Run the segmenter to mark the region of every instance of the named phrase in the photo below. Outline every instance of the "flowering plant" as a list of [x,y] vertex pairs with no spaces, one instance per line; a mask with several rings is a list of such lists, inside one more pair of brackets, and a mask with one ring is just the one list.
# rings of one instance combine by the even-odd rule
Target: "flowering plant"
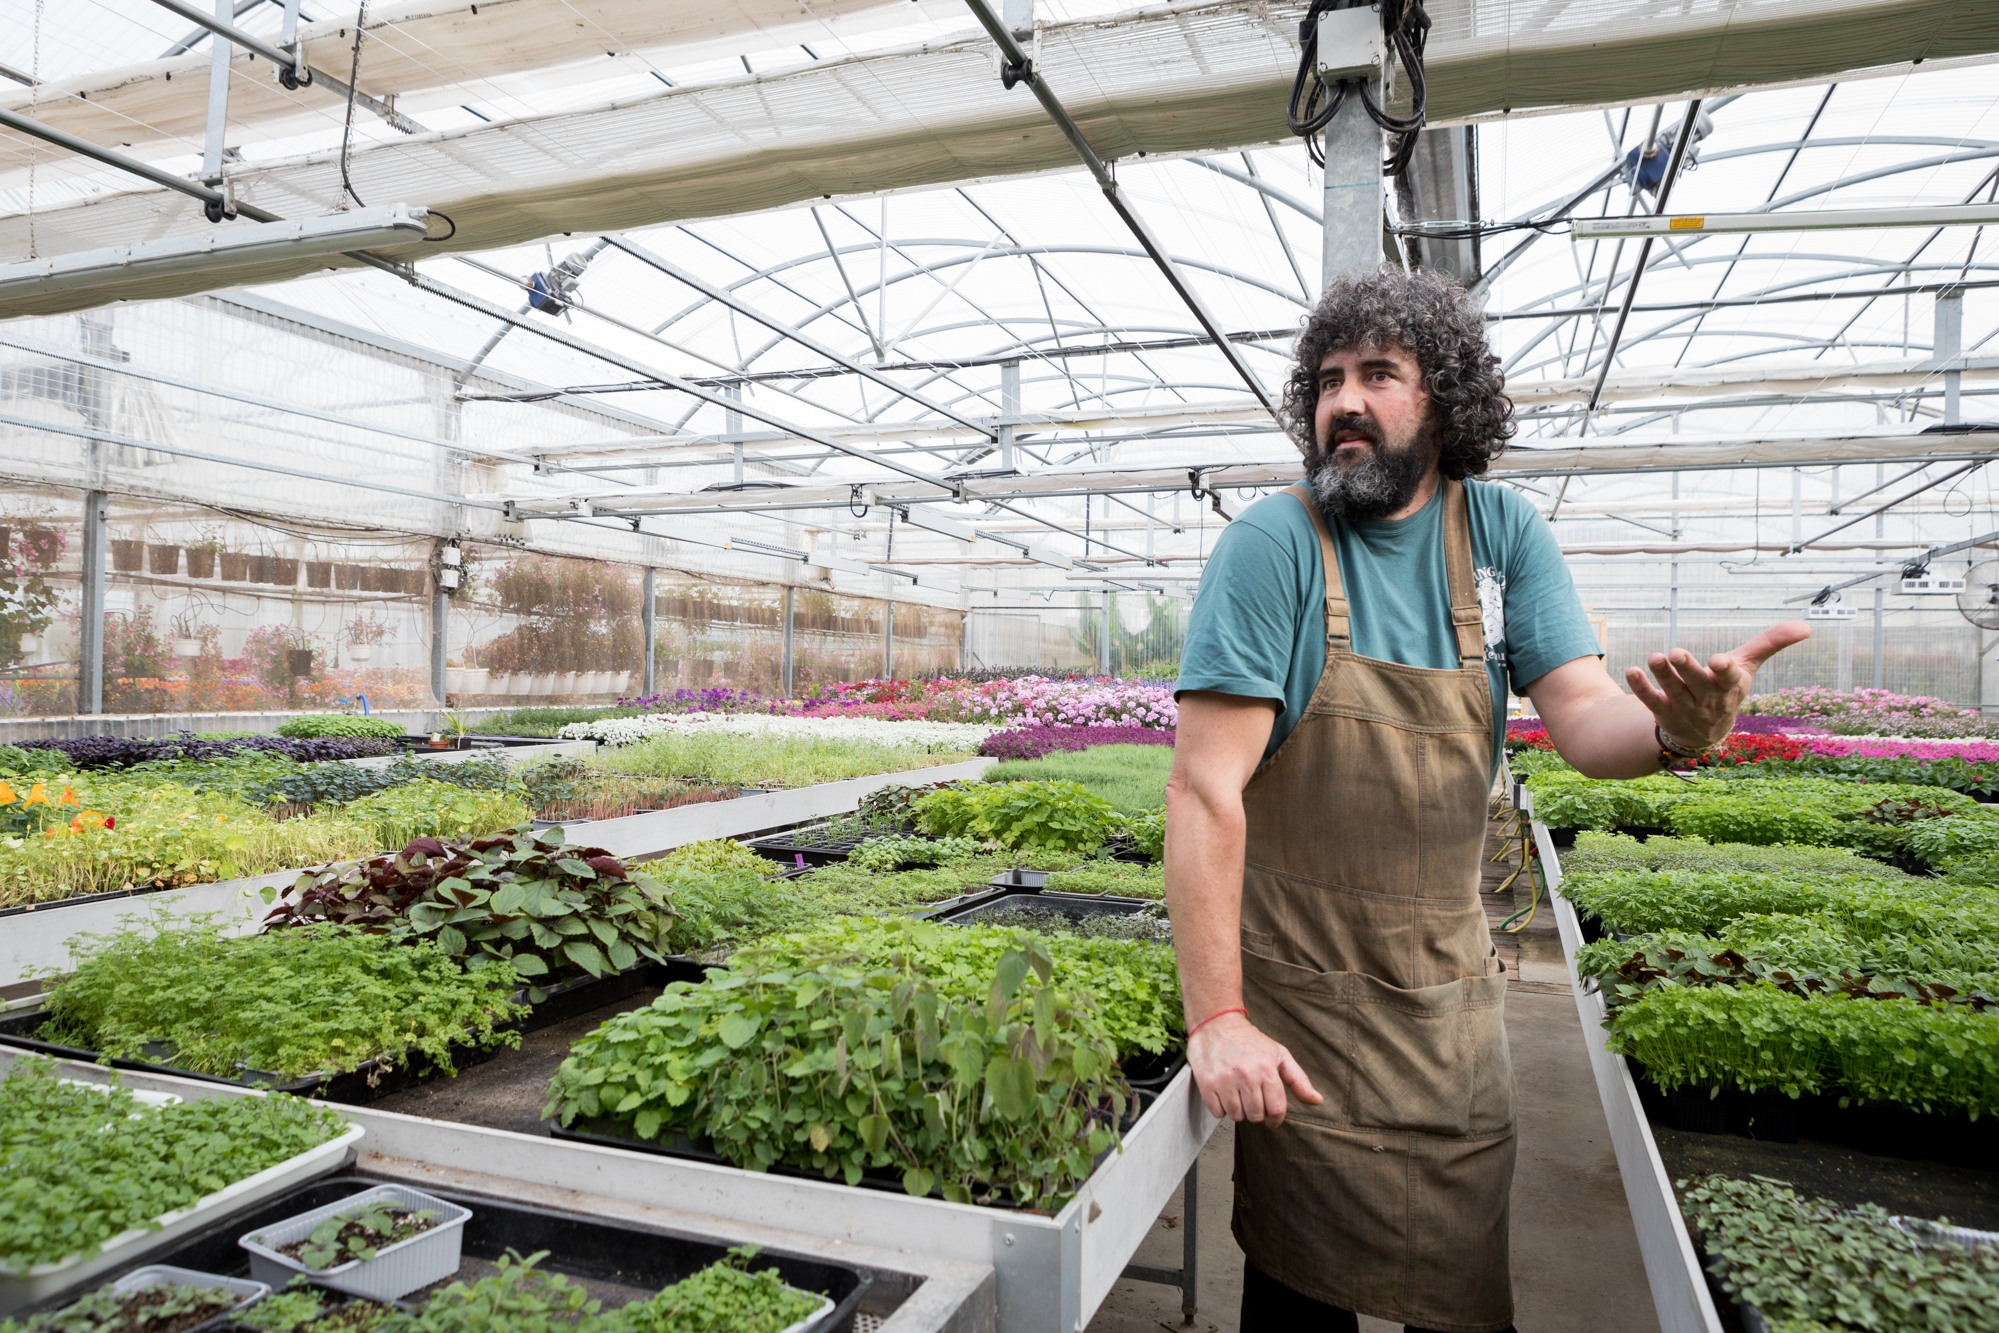
[[1777,714],[1820,719],[1829,731],[1842,734],[1874,734],[1926,738],[1977,736],[1984,730],[1978,710],[1961,707],[1936,697],[1902,695],[1882,689],[1865,688],[1847,691],[1811,686],[1752,696],[1744,703],[1745,714]]
[[993,732],[978,748],[979,755],[1004,760],[1035,760],[1055,751],[1078,751],[1095,746],[1121,744],[1145,744],[1174,745],[1175,730],[1143,727],[1058,727],[1032,726]]
[[668,713],[566,724],[558,734],[561,739],[595,739],[617,747],[663,734],[722,733],[750,736],[858,742],[924,751],[971,752],[996,728],[988,724],[907,721],[895,722],[853,717],[807,718],[762,714]]
[[0,779],[0,836],[19,838],[46,831],[52,833],[66,824],[71,808],[81,811],[81,804],[72,788],[65,786],[60,796],[51,800],[42,781],[35,781],[25,795],[20,793],[8,782]]

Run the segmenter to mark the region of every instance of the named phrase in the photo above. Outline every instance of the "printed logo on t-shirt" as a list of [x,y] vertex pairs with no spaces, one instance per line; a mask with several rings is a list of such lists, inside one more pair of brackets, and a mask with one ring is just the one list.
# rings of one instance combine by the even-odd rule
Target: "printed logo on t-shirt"
[[1475,570],[1475,585],[1482,613],[1485,658],[1489,662],[1503,662],[1505,658],[1505,619],[1504,608],[1505,574],[1496,567],[1480,567]]

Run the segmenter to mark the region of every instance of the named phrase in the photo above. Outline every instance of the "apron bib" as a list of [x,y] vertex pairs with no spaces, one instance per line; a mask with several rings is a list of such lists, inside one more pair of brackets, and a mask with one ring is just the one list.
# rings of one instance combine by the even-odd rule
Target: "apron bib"
[[1478,897],[1490,783],[1492,707],[1463,485],[1446,480],[1444,527],[1457,668],[1424,669],[1356,656],[1336,551],[1319,506],[1302,486],[1288,491],[1311,511],[1325,566],[1327,663],[1303,718],[1243,791],[1248,827],[1240,938],[1245,1006],[1257,1027],[1287,1047],[1326,1101],[1316,1108],[1293,1101],[1282,1126],[1237,1125],[1234,1234],[1252,1263],[1312,1298],[1378,1318],[1458,1333],[1504,1329],[1513,1317],[1508,1238],[1510,1188],[1515,1158],[1513,1083],[1502,1009],[1506,983]]

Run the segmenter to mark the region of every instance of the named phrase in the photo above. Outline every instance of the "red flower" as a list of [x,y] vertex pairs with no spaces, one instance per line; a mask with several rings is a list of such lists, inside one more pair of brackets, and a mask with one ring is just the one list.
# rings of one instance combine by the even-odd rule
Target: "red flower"
[[114,816],[105,816],[103,827],[108,830],[115,828],[116,821]]

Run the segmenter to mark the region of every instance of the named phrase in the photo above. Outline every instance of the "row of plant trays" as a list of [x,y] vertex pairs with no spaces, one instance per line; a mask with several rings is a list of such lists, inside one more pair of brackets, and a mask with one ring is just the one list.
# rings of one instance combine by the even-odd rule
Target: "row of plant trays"
[[[181,1333],[203,1333],[237,1326],[233,1319],[276,1290],[296,1283],[327,1299],[325,1319],[356,1303],[414,1312],[413,1298],[453,1280],[473,1280],[494,1272],[501,1256],[539,1254],[538,1268],[580,1283],[609,1304],[644,1298],[731,1256],[728,1247],[710,1238],[619,1224],[595,1218],[445,1190],[425,1191],[395,1179],[344,1175],[299,1184],[295,1179],[256,1202],[236,1199],[228,1217],[206,1216],[201,1227],[148,1235],[155,1261],[115,1281],[112,1290],[124,1295],[162,1284],[225,1290],[239,1298],[234,1306]],[[875,1278],[866,1270],[802,1255],[763,1250],[745,1263],[752,1270],[772,1269],[793,1291],[818,1298],[818,1309],[782,1333],[846,1333]],[[339,1248],[313,1265],[300,1250],[319,1231],[333,1239],[339,1231],[324,1224],[351,1218],[371,1206],[392,1208],[419,1221],[420,1230],[375,1249],[371,1257],[342,1258]],[[55,1308],[92,1274],[73,1273],[59,1294],[40,1299],[42,1309]]]
[[[1681,1214],[1678,1195],[1662,1157],[1654,1127],[1690,1134],[1729,1136],[1745,1145],[1819,1143],[1897,1162],[1931,1162],[1983,1171],[1999,1170],[1999,1138],[1989,1126],[1961,1116],[1922,1113],[1901,1108],[1841,1106],[1833,1095],[1795,1098],[1730,1090],[1680,1089],[1668,1094],[1652,1083],[1641,1066],[1604,1048],[1602,996],[1583,990],[1574,969],[1576,947],[1608,936],[1622,938],[1560,897],[1559,851],[1573,846],[1576,832],[1538,825],[1543,860],[1596,1077],[1663,1333],[1770,1333],[1757,1307],[1734,1304],[1721,1288],[1719,1261],[1699,1250]],[[1999,1234],[1954,1227],[1943,1243],[1999,1245]],[[1638,838],[1670,834],[1664,829],[1620,828],[1614,831]],[[1516,785],[1514,803],[1532,810]]]
[[[392,1068],[380,1057],[349,1070],[320,1072],[289,1080],[272,1072],[245,1069],[235,1078],[186,1070],[171,1064],[171,1052],[159,1051],[157,1059],[106,1058],[98,1052],[41,1040],[35,1035],[50,1017],[44,1008],[23,1008],[0,1013],[0,1045],[61,1059],[108,1065],[113,1068],[300,1095],[346,1105],[368,1104],[436,1076],[439,1071],[428,1059],[413,1052]],[[660,963],[647,962],[603,978],[579,977],[546,988],[543,999],[512,1027],[523,1033],[534,1032],[626,1000],[645,989],[680,980],[699,981],[705,974],[705,966],[688,957],[673,956]],[[493,1059],[498,1049],[464,1044],[452,1050],[453,1065],[461,1069]]]
[[[836,836],[825,831],[840,822],[835,820],[814,823],[748,841],[747,846],[766,858],[791,866],[802,865],[816,867],[843,862],[871,836],[891,836],[890,831],[859,837]],[[1111,859],[1139,863],[1148,863],[1153,859],[1134,848],[1113,843],[1110,849]],[[916,832],[911,826],[905,825],[892,832],[907,836]],[[896,866],[897,870],[922,868],[914,863]]]

